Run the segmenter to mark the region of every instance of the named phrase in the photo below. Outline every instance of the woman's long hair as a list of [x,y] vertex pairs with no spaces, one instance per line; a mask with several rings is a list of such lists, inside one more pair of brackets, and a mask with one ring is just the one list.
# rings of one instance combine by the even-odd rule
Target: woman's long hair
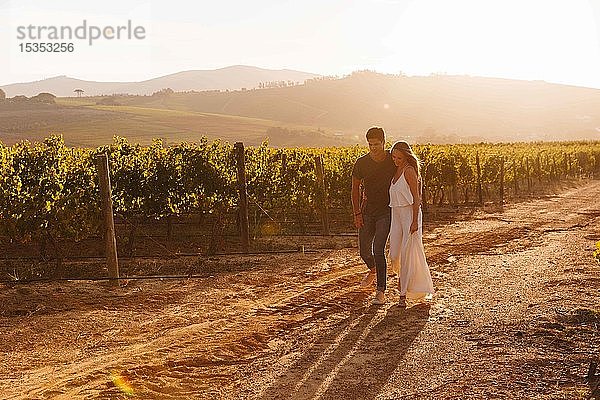
[[398,150],[404,154],[407,161],[409,165],[413,167],[417,173],[418,178],[420,181],[421,175],[420,166],[420,162],[416,155],[413,151],[409,144],[405,141],[398,141],[394,143],[391,151]]

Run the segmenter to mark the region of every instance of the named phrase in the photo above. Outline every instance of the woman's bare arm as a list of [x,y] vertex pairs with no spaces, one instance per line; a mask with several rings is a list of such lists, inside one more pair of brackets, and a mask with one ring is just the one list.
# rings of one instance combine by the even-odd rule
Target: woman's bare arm
[[421,202],[421,197],[419,187],[418,177],[416,172],[414,168],[409,166],[405,171],[405,177],[412,195],[413,199],[412,210],[413,210],[412,217],[412,221],[410,231],[412,233],[418,230],[418,217],[419,209]]

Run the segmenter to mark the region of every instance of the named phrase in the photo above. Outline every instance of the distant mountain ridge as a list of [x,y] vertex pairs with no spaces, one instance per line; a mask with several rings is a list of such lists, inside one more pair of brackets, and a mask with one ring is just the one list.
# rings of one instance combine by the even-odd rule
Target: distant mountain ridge
[[59,76],[38,81],[5,85],[0,87],[6,93],[7,97],[13,97],[17,95],[33,96],[45,91],[60,97],[75,96],[74,89],[82,89],[85,96],[121,94],[148,95],[165,88],[170,88],[176,91],[233,90],[258,87],[260,82],[283,81],[301,82],[321,75],[287,69],[275,70],[239,65],[212,70],[193,70],[180,72],[139,82],[99,82],[82,80],[65,76]]
[[586,139],[600,140],[600,89],[596,89],[548,83],[543,81],[528,81],[494,78],[444,75],[420,77],[388,75],[367,71],[360,71],[340,79],[321,78],[309,81],[304,85],[249,91],[238,91],[214,93],[175,93],[165,97],[136,97],[119,99],[123,105],[171,109],[259,118],[290,124],[325,128],[363,144],[364,131],[370,126],[377,125],[383,126],[392,138],[402,138],[418,142],[446,142],[561,140]]
[[[167,91],[154,96],[117,96],[104,103],[107,98],[59,99],[55,110],[11,109],[18,106],[7,102],[0,111],[0,139],[3,132],[8,141],[17,133],[44,135],[51,131],[72,134],[75,139],[92,131],[97,135],[107,135],[108,141],[116,133],[144,138],[161,137],[175,140],[194,140],[200,134],[257,144],[269,136],[273,144],[310,146],[331,145],[332,141],[347,144],[364,143],[364,132],[372,125],[384,126],[389,140],[405,139],[412,143],[443,143],[572,140],[600,140],[600,89],[563,85],[546,82],[450,75],[417,76],[389,75],[366,71],[357,71],[343,78],[322,77],[307,80],[306,84],[253,90],[207,91],[187,92],[173,84],[196,78],[193,70],[144,82],[158,81],[152,90],[170,87],[176,92]],[[255,81],[284,80],[268,75]],[[303,136],[302,132],[317,132],[313,135]]]

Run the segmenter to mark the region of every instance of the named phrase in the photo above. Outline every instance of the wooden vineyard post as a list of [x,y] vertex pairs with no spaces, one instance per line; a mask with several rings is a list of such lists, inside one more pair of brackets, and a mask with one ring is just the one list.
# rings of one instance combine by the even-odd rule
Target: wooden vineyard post
[[111,187],[109,174],[108,159],[107,154],[101,154],[97,156],[97,165],[99,178],[104,225],[104,239],[106,243],[106,259],[108,270],[109,278],[113,279],[111,284],[118,286],[119,271],[117,253],[116,241],[114,224],[113,209],[111,194]]
[[330,235],[329,224],[329,218],[327,200],[327,196],[324,177],[324,169],[322,156],[318,155],[315,159],[315,171],[317,179],[317,183],[321,202],[319,206],[321,217],[324,235]]
[[527,184],[527,189],[528,193],[531,193],[531,183],[532,185],[531,178],[529,161],[529,157],[526,157],[525,160],[525,165]]
[[421,177],[421,181],[422,199],[422,209],[423,213],[429,212],[428,211],[428,206],[427,202],[428,198],[428,193],[427,186],[424,185],[423,181],[423,177]]
[[550,156],[546,155],[546,165],[548,172],[548,183],[550,184],[553,182],[554,178],[553,170],[552,165],[550,160]]
[[503,205],[504,203],[504,157],[501,157],[500,160],[500,204]]
[[516,158],[514,159],[513,160],[513,181],[515,196],[517,196],[519,188],[518,187],[518,171]]
[[538,185],[541,186],[542,186],[542,176],[541,169],[540,156],[538,152],[536,159],[535,172],[535,173],[538,179]]
[[476,156],[476,160],[477,180],[477,184],[478,202],[480,206],[483,205],[482,189],[481,170],[479,154],[477,151]]
[[248,204],[245,167],[245,157],[244,146],[242,142],[236,142],[234,145],[234,151],[237,167],[237,178],[239,197],[239,209],[240,233],[243,252],[249,252],[249,227]]

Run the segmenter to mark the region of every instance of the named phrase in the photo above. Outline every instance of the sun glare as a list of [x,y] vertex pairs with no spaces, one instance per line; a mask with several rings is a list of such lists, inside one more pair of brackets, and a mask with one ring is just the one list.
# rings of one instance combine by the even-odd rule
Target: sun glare
[[388,71],[400,71],[412,75],[426,75],[432,73],[462,74],[492,76],[521,79],[537,79],[566,81],[578,76],[582,81],[592,79],[600,80],[597,73],[600,63],[599,37],[593,10],[587,1],[560,2],[556,1],[506,1],[500,2],[459,0],[450,2],[444,1],[425,0],[411,3],[383,42],[389,50],[389,57],[382,62],[381,69]]

